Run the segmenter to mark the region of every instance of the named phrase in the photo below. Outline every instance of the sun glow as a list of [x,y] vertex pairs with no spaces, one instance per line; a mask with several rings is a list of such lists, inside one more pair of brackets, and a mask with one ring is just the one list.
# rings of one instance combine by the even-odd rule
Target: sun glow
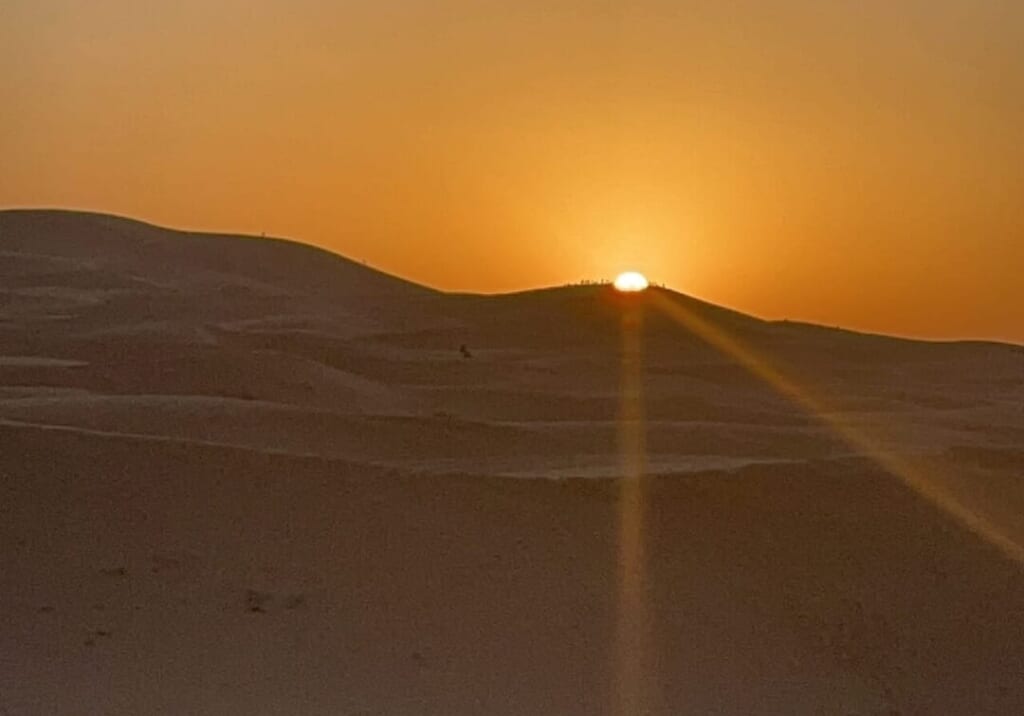
[[648,280],[640,273],[633,271],[621,273],[614,281],[614,287],[621,292],[638,292],[646,290],[649,286]]

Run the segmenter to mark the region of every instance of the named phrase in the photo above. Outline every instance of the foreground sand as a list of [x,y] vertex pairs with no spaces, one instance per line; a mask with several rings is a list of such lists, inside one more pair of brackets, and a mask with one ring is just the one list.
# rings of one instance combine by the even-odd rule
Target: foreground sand
[[[592,288],[488,298],[441,295],[308,250],[281,243],[181,235],[109,217],[44,212],[0,213],[4,302],[0,314],[0,714],[612,714],[617,670],[619,481],[617,437],[621,373],[619,300]],[[842,442],[831,431],[674,327],[651,316],[645,336],[647,444],[652,477],[644,481],[647,633],[642,689],[654,714],[1012,714],[1024,712],[1024,567]],[[981,344],[927,345],[758,321],[700,304],[688,303],[800,378],[842,416],[915,464],[936,486],[1012,540],[1023,543],[1024,356],[1019,348]]]

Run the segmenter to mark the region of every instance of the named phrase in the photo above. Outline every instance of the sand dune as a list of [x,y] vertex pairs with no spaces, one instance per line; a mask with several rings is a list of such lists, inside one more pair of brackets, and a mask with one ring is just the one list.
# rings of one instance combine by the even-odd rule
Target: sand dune
[[[0,714],[611,714],[615,700],[620,492],[624,298],[596,285],[498,296],[443,294],[314,248],[286,241],[177,232],[116,217],[57,211],[0,211],[0,540]],[[919,342],[753,318],[660,288],[641,300],[646,463],[645,600],[650,636],[643,675],[648,713],[668,714],[1012,714],[1024,712],[1024,564],[895,477],[834,429],[842,425],[918,470],[941,494],[1018,544],[1024,544],[1024,348],[1000,344]],[[655,301],[670,301],[722,330],[793,380],[829,412],[823,421],[655,309]]]

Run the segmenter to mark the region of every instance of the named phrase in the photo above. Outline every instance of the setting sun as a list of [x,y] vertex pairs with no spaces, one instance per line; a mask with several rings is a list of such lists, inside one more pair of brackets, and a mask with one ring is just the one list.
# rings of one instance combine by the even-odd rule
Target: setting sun
[[621,273],[614,281],[614,287],[621,292],[638,292],[646,290],[649,286],[648,280],[640,273],[633,271]]

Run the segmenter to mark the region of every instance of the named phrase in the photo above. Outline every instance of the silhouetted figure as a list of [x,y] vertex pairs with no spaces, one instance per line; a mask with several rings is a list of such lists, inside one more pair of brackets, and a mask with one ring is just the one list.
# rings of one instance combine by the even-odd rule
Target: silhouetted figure
[[462,344],[459,349],[461,354],[462,354],[463,358],[468,359],[472,357],[471,353],[465,344]]

